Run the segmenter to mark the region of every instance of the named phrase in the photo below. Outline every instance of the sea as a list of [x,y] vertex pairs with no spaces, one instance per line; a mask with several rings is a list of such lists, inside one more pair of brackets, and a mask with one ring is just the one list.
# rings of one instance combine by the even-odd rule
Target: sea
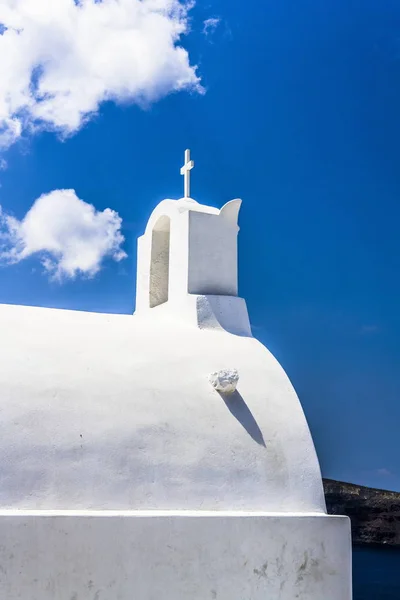
[[400,600],[400,549],[381,548],[383,549],[373,549],[361,547],[359,548],[355,547],[353,550],[353,600]]

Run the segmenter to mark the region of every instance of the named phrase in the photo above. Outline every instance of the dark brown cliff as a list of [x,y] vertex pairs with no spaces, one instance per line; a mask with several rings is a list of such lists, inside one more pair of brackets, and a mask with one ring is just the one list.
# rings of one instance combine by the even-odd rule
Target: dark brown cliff
[[360,486],[328,479],[323,479],[328,514],[343,514],[350,517],[352,525],[353,544],[360,545],[400,547],[400,493]]

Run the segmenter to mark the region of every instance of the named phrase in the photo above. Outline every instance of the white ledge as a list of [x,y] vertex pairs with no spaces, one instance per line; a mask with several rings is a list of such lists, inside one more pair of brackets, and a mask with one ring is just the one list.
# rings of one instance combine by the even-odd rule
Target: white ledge
[[328,515],[323,512],[297,513],[298,512],[271,512],[249,511],[204,511],[182,510],[134,510],[130,511],[108,510],[22,510],[8,509],[0,511],[0,517],[31,516],[51,517],[55,516],[98,517],[188,517],[205,517],[230,518],[263,517],[284,518],[288,517],[303,518],[327,517],[342,518],[347,518],[340,515]]

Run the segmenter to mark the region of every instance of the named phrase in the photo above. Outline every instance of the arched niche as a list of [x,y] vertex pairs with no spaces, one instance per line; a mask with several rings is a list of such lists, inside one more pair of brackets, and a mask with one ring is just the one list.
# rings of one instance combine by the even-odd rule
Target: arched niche
[[170,218],[164,215],[159,218],[154,225],[152,232],[151,259],[150,270],[149,305],[151,309],[168,301],[169,275],[170,239]]

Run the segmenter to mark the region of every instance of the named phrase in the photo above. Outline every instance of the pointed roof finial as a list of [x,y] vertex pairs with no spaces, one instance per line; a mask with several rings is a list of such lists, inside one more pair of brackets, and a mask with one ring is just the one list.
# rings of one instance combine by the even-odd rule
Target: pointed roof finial
[[190,198],[190,172],[192,168],[193,170],[194,165],[194,161],[190,159],[190,150],[186,148],[185,153],[185,163],[179,172],[184,176],[184,198]]

